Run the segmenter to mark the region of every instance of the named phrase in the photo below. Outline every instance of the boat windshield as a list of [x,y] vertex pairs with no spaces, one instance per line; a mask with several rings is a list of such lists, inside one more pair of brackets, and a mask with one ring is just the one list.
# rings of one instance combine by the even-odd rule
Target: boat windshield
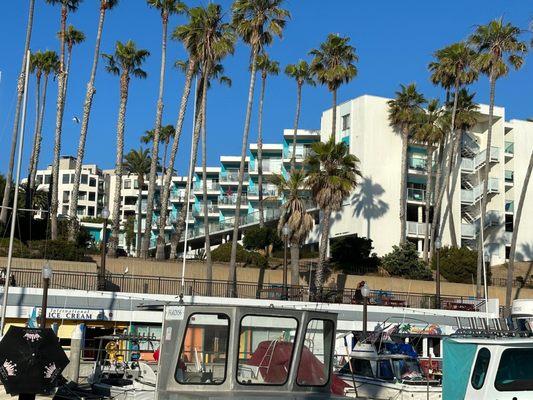
[[415,359],[407,358],[402,359],[393,359],[392,362],[395,374],[398,379],[405,380],[416,380],[423,379],[423,375],[420,366],[419,362]]
[[498,368],[495,382],[495,386],[498,391],[509,391],[513,392],[518,391],[533,391],[533,349],[515,348],[511,348],[503,351]]
[[226,365],[229,334],[229,319],[227,315],[223,314],[204,314],[197,313],[190,316],[188,320],[185,334],[180,353],[175,375],[176,380],[182,384],[220,384],[224,382],[226,377]]

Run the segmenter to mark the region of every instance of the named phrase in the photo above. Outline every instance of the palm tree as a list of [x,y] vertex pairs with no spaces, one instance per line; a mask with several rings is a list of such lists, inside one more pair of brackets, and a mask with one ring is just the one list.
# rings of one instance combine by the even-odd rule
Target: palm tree
[[60,64],[58,76],[58,92],[56,110],[56,121],[54,143],[54,151],[52,168],[51,197],[51,207],[50,211],[51,225],[51,240],[57,239],[58,233],[57,221],[58,203],[59,160],[61,149],[61,140],[64,109],[66,96],[67,72],[65,64],[66,28],[67,19],[69,12],[75,12],[80,4],[84,0],[46,0],[46,2],[52,5],[61,4],[60,32],[59,36],[60,40],[60,56],[59,60]]
[[272,176],[271,181],[277,187],[278,197],[284,196],[284,202],[281,207],[281,213],[278,225],[278,231],[281,237],[283,227],[287,224],[290,229],[288,240],[292,243],[290,247],[291,257],[291,285],[295,286],[299,285],[299,249],[313,227],[314,223],[313,217],[307,213],[307,209],[306,204],[309,199],[303,194],[307,187],[306,176],[303,171],[294,169],[287,178],[281,174],[276,174]]
[[[175,130],[173,125],[166,125],[161,127],[159,138],[161,144],[164,144],[164,148],[162,162],[162,171],[164,175],[166,168],[166,163],[168,146],[170,141],[170,138],[174,136]],[[141,137],[141,141],[145,144],[149,144],[153,142],[155,130],[151,129],[146,131],[144,135]]]
[[[137,49],[136,44],[130,40],[124,44],[117,40],[114,54],[102,54],[103,58],[107,61],[106,70],[113,75],[120,75],[120,102],[118,114],[117,131],[116,165],[115,168],[115,183],[112,216],[112,237],[109,248],[109,255],[114,257],[116,254],[120,230],[120,214],[123,161],[124,135],[127,103],[128,99],[130,80],[132,76],[137,78],[146,79],[147,73],[141,68],[143,63],[150,54],[148,50]],[[151,220],[148,218],[146,224],[151,226]]]
[[229,280],[232,284],[232,295],[236,296],[236,258],[240,211],[246,154],[248,146],[248,141],[255,85],[257,61],[257,57],[266,46],[272,43],[274,36],[281,37],[287,20],[290,16],[289,12],[281,7],[283,0],[237,0],[232,4],[233,18],[233,24],[237,33],[251,49],[250,63],[251,67],[250,81],[241,149],[241,155],[235,214],[235,222],[233,231],[229,273]]
[[443,115],[443,111],[437,99],[429,101],[426,111],[419,114],[420,121],[415,128],[414,137],[415,141],[423,143],[426,147],[427,151],[426,168],[427,180],[425,202],[425,232],[423,250],[423,258],[425,262],[428,262],[430,223],[430,217],[431,203],[434,198],[433,165],[433,155],[436,147],[444,140],[445,134],[441,120]]
[[[66,74],[67,80],[65,84],[65,88],[64,89],[66,94],[66,89],[68,82],[68,77],[70,72],[72,57],[72,51],[74,46],[79,44],[85,41],[85,34],[82,32],[76,29],[73,25],[69,25],[65,33],[65,39],[67,51],[66,64]],[[58,32],[58,36],[60,39],[61,32]]]
[[[162,26],[161,57],[161,61],[159,87],[154,130],[154,139],[152,142],[152,149],[151,164],[149,176],[147,203],[147,213],[146,215],[147,221],[152,221],[154,200],[156,188],[157,165],[159,154],[159,138],[161,129],[163,113],[163,102],[166,61],[167,34],[169,17],[174,14],[182,13],[186,11],[186,5],[179,0],[146,0],[149,6],[160,11]],[[143,238],[141,253],[141,257],[146,258],[148,254],[152,227],[151,223],[147,223],[145,227],[145,234]]]
[[[521,32],[519,28],[507,23],[501,18],[492,21],[485,25],[479,26],[469,39],[470,43],[478,53],[473,63],[474,68],[488,76],[490,88],[489,110],[487,136],[486,153],[481,204],[481,215],[486,215],[488,184],[490,168],[490,153],[492,137],[492,129],[496,81],[500,78],[507,75],[511,66],[516,70],[520,69],[524,62],[524,56],[527,51],[527,44],[519,40]],[[481,298],[482,290],[481,284],[484,244],[479,239],[476,291],[477,296]],[[506,285],[512,285],[511,281]]]
[[[454,88],[454,94],[453,105],[451,108],[451,119],[449,136],[451,144],[446,159],[445,179],[442,184],[449,188],[450,184],[450,178],[455,159],[458,163],[460,159],[458,156],[462,140],[462,135],[460,131],[457,135],[455,122],[457,110],[459,92],[461,88],[473,82],[477,79],[477,72],[472,69],[472,64],[475,54],[473,50],[464,42],[458,42],[437,51],[435,54],[436,61],[430,63],[429,68],[432,73],[432,82],[438,82],[447,89],[448,98],[450,89]],[[451,206],[448,213],[449,219],[450,238],[452,246],[457,247],[458,243],[456,235],[455,222]],[[442,200],[445,190],[439,190],[439,196],[436,202],[437,215],[440,215],[440,211]],[[449,204],[452,200],[453,194],[448,190],[449,195],[448,200]],[[449,109],[450,102],[445,103]]]
[[141,225],[142,227],[142,192],[144,185],[145,177],[149,172],[150,166],[151,164],[150,153],[148,149],[144,149],[140,146],[139,150],[131,150],[125,155],[123,163],[125,171],[129,174],[133,174],[137,176],[138,190],[137,213],[136,243],[135,247],[136,251],[136,256],[139,257],[140,255],[142,232]]
[[400,210],[399,214],[400,222],[400,243],[406,242],[406,213],[407,205],[406,201],[407,187],[407,157],[409,140],[413,133],[413,131],[417,124],[417,120],[423,106],[426,101],[423,95],[418,92],[415,84],[410,84],[406,86],[402,84],[399,91],[396,92],[396,98],[388,102],[389,110],[389,123],[398,130],[401,135],[402,143],[402,158],[400,188]]
[[291,166],[291,173],[295,170],[296,156],[296,141],[299,122],[301,107],[301,93],[303,85],[307,84],[314,87],[316,84],[312,76],[312,73],[309,65],[305,60],[301,60],[296,64],[288,64],[285,70],[285,74],[291,78],[295,79],[297,84],[297,96],[296,111],[294,125],[294,130],[292,143]]
[[22,58],[22,64],[17,83],[17,98],[11,142],[9,161],[5,183],[2,202],[2,207],[0,211],[0,223],[6,224],[8,216],[9,199],[12,188],[13,173],[15,154],[21,109],[24,92],[25,70],[27,62],[26,58],[29,50],[31,38],[33,23],[35,0],[30,0],[29,4],[28,17],[26,31],[23,57]]
[[262,229],[264,227],[263,200],[263,194],[262,190],[263,186],[262,152],[263,146],[263,137],[262,133],[263,127],[262,121],[263,117],[263,108],[266,85],[266,82],[268,75],[279,75],[279,62],[270,59],[266,53],[262,53],[257,56],[256,63],[256,69],[261,73],[261,88],[258,112],[258,127],[257,150],[258,176],[258,182],[259,224]]
[[337,94],[337,89],[344,83],[348,83],[357,76],[357,69],[355,64],[358,60],[354,47],[349,44],[350,37],[342,37],[336,34],[329,34],[325,42],[322,43],[318,49],[312,50],[309,54],[314,57],[311,64],[311,71],[318,82],[323,85],[326,85],[333,96],[332,121],[332,129],[331,133],[334,137],[336,132]]
[[[95,47],[91,72],[88,84],[83,107],[83,113],[75,167],[73,190],[70,197],[71,205],[69,212],[69,216],[71,219],[75,218],[79,197],[79,189],[87,135],[90,116],[94,95],[96,91],[95,84],[96,75],[98,63],[100,56],[100,48],[106,12],[116,6],[119,0],[100,0],[100,8]],[[76,234],[75,229],[69,229],[69,240],[73,241]],[[78,224],[71,224],[71,228],[74,228]]]
[[307,179],[307,184],[311,191],[313,199],[321,211],[319,255],[319,262],[316,273],[315,280],[317,288],[322,287],[324,279],[324,273],[329,236],[331,212],[341,211],[343,202],[357,186],[357,180],[361,175],[358,165],[360,160],[354,155],[350,154],[348,146],[343,142],[335,143],[335,136],[331,135],[327,142],[316,142],[312,144],[313,153],[307,157],[306,162],[309,166],[309,171]]

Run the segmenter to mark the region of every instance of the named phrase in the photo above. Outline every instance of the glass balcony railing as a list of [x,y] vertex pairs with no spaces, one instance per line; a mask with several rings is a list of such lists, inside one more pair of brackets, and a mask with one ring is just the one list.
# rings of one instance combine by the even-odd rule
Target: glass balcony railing
[[425,172],[427,168],[427,159],[425,158],[413,157],[409,157],[408,160],[408,168]]
[[[210,191],[218,191],[220,188],[220,184],[217,182],[208,181],[207,184],[207,190]],[[194,191],[203,190],[203,182],[201,181],[195,181],[194,184]]]
[[408,188],[407,191],[407,196],[408,200],[417,201],[425,201],[426,199],[426,190],[422,189],[412,188]]
[[[278,193],[276,188],[273,188],[263,187],[262,192],[263,196],[266,197],[277,197]],[[259,190],[258,186],[254,186],[254,187],[248,189],[248,193],[249,195],[258,196],[259,194]]]
[[514,154],[514,142],[507,142],[506,140],[505,145],[505,154]]
[[[227,170],[223,172],[222,172],[219,177],[220,182],[238,182],[239,180],[239,171],[237,170]],[[244,173],[243,181],[248,181],[249,177],[248,173]]]
[[514,201],[506,201],[505,206],[505,211],[510,213],[514,212]]
[[[236,195],[232,195],[228,196],[229,195],[225,195],[223,196],[219,196],[218,199],[218,203],[220,206],[227,205],[236,205],[237,203],[237,197]],[[248,202],[248,200],[247,196],[243,196],[242,195],[240,204],[245,206]]]
[[506,170],[505,173],[505,182],[508,183],[513,183],[514,181],[514,171]]
[[[426,224],[424,223],[415,222],[407,221],[407,228],[406,226],[407,231],[407,235],[412,236],[424,236],[426,231]],[[431,230],[431,224],[428,225],[429,230]]]
[[[312,154],[312,149],[308,148],[298,148],[297,146],[295,154],[295,159],[298,160],[303,160],[307,158],[308,156]],[[293,151],[292,150],[292,145],[289,145],[290,147],[284,151],[284,159],[288,159],[292,158]]]

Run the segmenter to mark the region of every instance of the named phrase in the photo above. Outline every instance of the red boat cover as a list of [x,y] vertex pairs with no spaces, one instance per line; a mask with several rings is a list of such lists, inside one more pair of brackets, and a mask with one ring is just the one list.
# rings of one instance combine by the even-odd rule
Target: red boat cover
[[[273,384],[283,384],[286,380],[293,348],[293,344],[289,342],[283,342],[279,341],[274,344],[269,341],[262,341],[246,363],[246,364],[259,367],[261,375],[265,382]],[[301,354],[300,366],[305,366],[298,369],[297,383],[313,386],[323,386],[326,382],[328,377],[324,374],[324,365],[305,345]],[[344,388],[349,386],[337,376],[333,375],[331,390],[333,394],[340,395],[344,395]],[[271,353],[271,357],[267,353]]]

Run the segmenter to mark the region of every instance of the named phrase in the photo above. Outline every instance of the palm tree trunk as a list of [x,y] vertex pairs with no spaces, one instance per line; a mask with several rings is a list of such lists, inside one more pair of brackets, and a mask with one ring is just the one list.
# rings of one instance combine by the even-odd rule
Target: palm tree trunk
[[58,205],[58,193],[59,171],[59,161],[61,149],[61,142],[62,128],[65,100],[66,71],[65,68],[65,40],[66,22],[68,13],[68,9],[64,3],[61,9],[61,35],[60,70],[58,78],[58,92],[56,112],[56,122],[54,144],[54,155],[52,167],[52,182],[51,205],[50,213],[51,223],[51,240],[57,239],[58,233],[57,221]]
[[[162,45],[161,62],[159,88],[159,92],[157,104],[155,125],[152,149],[152,155],[149,178],[147,202],[147,209],[146,220],[151,222],[153,214],[154,199],[156,188],[156,182],[160,135],[163,111],[163,102],[166,60],[167,31],[168,25],[168,13],[164,12],[162,16]],[[147,258],[150,242],[152,227],[152,223],[146,223],[142,244],[141,255],[142,258]],[[162,204],[161,208],[166,207],[166,204]]]
[[400,209],[399,213],[400,223],[400,243],[402,244],[406,242],[406,211],[407,205],[406,201],[407,185],[407,164],[408,142],[408,133],[404,132],[402,135],[402,148],[401,171],[401,181],[400,185],[401,189],[400,198]]
[[434,185],[433,194],[433,206],[434,212],[431,226],[430,255],[431,260],[434,256],[435,250],[435,239],[438,231],[438,227],[440,223],[440,209],[437,215],[436,203],[440,197],[440,193],[442,189],[442,166],[444,158],[444,144],[439,142],[437,168]]
[[[487,207],[488,197],[487,199],[490,167],[490,155],[492,135],[492,128],[495,94],[495,89],[496,79],[492,70],[489,78],[490,84],[490,97],[488,121],[487,139],[486,150],[485,165],[483,177],[484,181],[481,202],[481,216],[485,216]],[[481,223],[480,228],[480,233],[478,236],[478,252],[476,284],[476,294],[478,298],[481,298],[483,293],[482,286],[482,273],[483,265],[484,241],[480,239],[482,237],[481,233],[484,228]]]
[[[177,121],[167,170],[165,172],[164,182],[162,190],[162,204],[168,204],[170,193],[171,180],[176,156],[178,151],[186,110],[191,88],[193,73],[194,75],[195,62],[190,60],[189,60],[186,74],[184,87]],[[167,217],[167,209],[163,207],[161,210],[160,219],[159,231],[156,248],[156,259],[160,260],[164,259],[165,255],[164,249],[165,245],[165,235],[164,231]],[[171,253],[171,258],[175,258],[175,250],[173,255]]]
[[19,75],[17,83],[17,100],[12,133],[10,153],[2,202],[2,208],[0,212],[0,223],[7,224],[9,201],[12,185],[14,163],[17,140],[17,136],[19,128],[20,116],[24,91],[25,72],[26,60],[27,55],[30,45],[33,22],[35,0],[30,0],[29,5],[28,18],[26,32],[25,43],[21,69]]
[[332,115],[332,134],[334,138],[336,134],[336,130],[337,108],[337,90],[333,90],[332,93],[333,100]]
[[262,229],[264,226],[264,217],[263,194],[263,173],[262,160],[263,162],[262,153],[263,140],[262,135],[262,128],[263,108],[267,75],[265,71],[262,74],[262,80],[260,96],[258,111],[258,136],[257,140],[258,152],[258,156],[257,160],[258,164],[258,193],[259,221],[259,225]]
[[329,241],[329,234],[330,220],[331,212],[329,207],[327,207],[322,210],[321,233],[320,243],[319,250],[319,261],[316,272],[315,279],[315,286],[318,288],[322,288],[324,281],[324,274],[328,243]]
[[[454,95],[454,102],[452,110],[450,131],[449,135],[450,139],[450,143],[448,146],[448,153],[445,157],[443,153],[443,159],[446,163],[444,178],[440,186],[441,187],[439,191],[438,196],[434,209],[434,225],[436,223],[440,226],[440,215],[443,197],[449,184],[450,176],[453,165],[453,155],[455,143],[455,122],[458,100],[458,85],[456,85],[456,89]],[[432,235],[431,239],[433,244],[437,238],[435,236],[440,229],[438,230],[432,230]]]
[[[521,191],[518,205],[516,211],[511,243],[508,268],[507,271],[506,296],[506,316],[510,316],[511,307],[512,293],[514,270],[514,265],[517,242],[519,227],[524,203],[533,168],[533,151],[532,151]],[[524,276],[526,282],[527,280],[528,276]]]
[[[197,158],[197,152],[201,126],[202,114],[202,110],[199,104],[202,98],[201,93],[203,93],[203,87],[205,83],[203,77],[201,78],[196,91],[196,111],[192,141],[192,153],[191,155],[192,159],[190,163],[190,169],[188,172],[188,178],[185,193],[185,204],[190,196],[190,192],[192,184],[192,178]],[[175,258],[177,253],[177,246],[181,238],[182,233],[185,227],[185,220],[187,216],[187,207],[183,206],[180,213],[176,228],[176,232],[171,239],[171,258]]]
[[40,155],[42,139],[42,130],[45,112],[46,107],[46,103],[48,82],[48,74],[45,74],[41,104],[40,114],[39,119],[39,125],[36,139],[34,145],[33,164],[33,168],[30,172],[28,180],[30,189],[35,191],[35,183],[38,166]]
[[452,164],[451,179],[450,187],[448,191],[449,224],[451,243],[452,247],[459,247],[457,237],[453,212],[453,202],[455,190],[457,186],[457,182],[459,177],[460,171],[459,171],[461,159],[460,154],[461,145],[463,136],[463,130],[460,130],[455,140],[454,147],[453,156],[457,163]]
[[295,172],[295,166],[296,162],[295,158],[296,148],[297,134],[299,123],[300,114],[301,108],[301,97],[302,83],[298,82],[297,85],[297,104],[294,124],[294,128],[292,142],[292,153],[290,163],[291,169],[291,173]]
[[300,249],[299,245],[301,245],[297,242],[292,242],[291,245],[290,249],[291,263],[291,285],[294,286],[299,286],[299,259]]
[[136,240],[136,244],[135,248],[136,252],[136,257],[139,258],[141,249],[142,231],[142,192],[144,184],[144,178],[141,174],[138,177],[138,186],[139,184],[138,192],[138,196],[137,219]]
[[[167,137],[165,141],[164,150],[163,149],[162,175],[161,179],[163,179],[164,176],[166,172],[166,165],[168,148],[170,137]],[[161,183],[162,185],[162,182]]]
[[32,190],[33,188],[30,184],[30,179],[34,169],[36,168],[35,163],[35,154],[38,138],[38,134],[40,121],[41,99],[41,76],[39,71],[37,71],[36,76],[36,89],[35,98],[36,102],[35,115],[35,124],[32,148],[28,173],[28,180],[26,185],[25,198],[25,209],[31,209]]
[[256,62],[258,50],[255,45],[252,50],[251,63],[251,72],[248,97],[247,107],[242,141],[240,166],[239,171],[239,179],[237,193],[234,228],[232,238],[232,244],[230,262],[229,275],[228,279],[232,286],[231,291],[231,296],[235,297],[237,294],[236,257],[238,236],[240,221],[240,211],[243,183],[245,162],[248,145],[248,140],[251,118],[256,75]]
[[433,191],[433,149],[432,145],[427,145],[427,163],[426,167],[427,179],[426,195],[425,202],[425,229],[423,249],[423,260],[427,263],[429,258],[428,256],[429,244],[430,222],[431,201],[433,197],[432,195]]
[[[94,52],[90,78],[87,87],[84,103],[82,120],[75,167],[73,190],[71,192],[69,216],[71,219],[76,217],[76,211],[79,199],[79,191],[82,167],[84,156],[89,122],[93,99],[96,91],[95,86],[95,81],[99,57],[100,57],[100,47],[104,23],[105,18],[106,8],[101,6]],[[76,233],[75,230],[77,224],[71,224],[69,231],[69,240],[73,241]]]
[[[120,232],[121,196],[123,165],[124,136],[125,124],[126,110],[128,98],[129,76],[123,73],[120,80],[120,101],[117,126],[117,146],[116,150],[115,183],[113,202],[112,221],[112,239],[110,240],[108,254],[111,257],[116,257]],[[151,220],[147,219],[146,224],[151,226]]]
[[206,278],[208,286],[207,291],[207,296],[211,295],[211,284],[213,276],[213,268],[211,256],[211,251],[209,231],[208,199],[207,192],[207,144],[206,121],[206,110],[208,79],[210,69],[204,66],[204,81],[207,83],[203,85],[201,108],[202,107],[201,131],[202,139],[202,169],[203,191],[204,226],[205,242],[206,268]]

